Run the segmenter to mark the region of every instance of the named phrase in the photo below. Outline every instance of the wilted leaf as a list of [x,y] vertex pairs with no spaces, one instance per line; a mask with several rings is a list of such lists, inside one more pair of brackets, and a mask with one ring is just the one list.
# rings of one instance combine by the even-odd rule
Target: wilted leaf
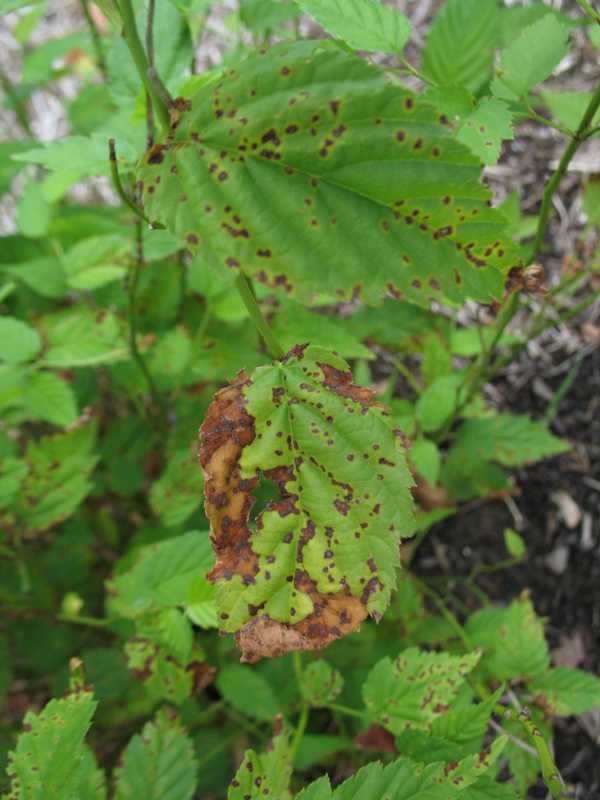
[[223,78],[200,88],[169,139],[148,152],[138,176],[143,183],[146,213],[186,240],[190,249],[220,269],[242,270],[268,285],[281,286],[304,300],[318,292],[346,298],[357,294],[377,300],[387,291],[425,305],[432,296],[461,301],[468,296],[488,300],[502,292],[503,274],[517,263],[514,247],[501,236],[506,220],[488,205],[489,193],[481,184],[479,161],[451,137],[446,118],[365,62],[334,47],[299,41],[247,58],[242,67],[226,70]]
[[[244,661],[254,661],[266,655],[277,656],[290,650],[319,648],[358,627],[367,614],[379,618],[387,606],[399,563],[398,542],[413,531],[410,479],[398,441],[370,390],[353,386],[347,364],[324,349],[297,346],[276,365],[258,368],[249,379],[242,372],[230,385],[216,394],[202,427],[201,461],[205,474],[206,512],[210,520],[217,563],[211,575],[216,584],[222,630],[236,633]],[[279,485],[280,498],[268,504],[251,527],[247,521],[260,476]]]

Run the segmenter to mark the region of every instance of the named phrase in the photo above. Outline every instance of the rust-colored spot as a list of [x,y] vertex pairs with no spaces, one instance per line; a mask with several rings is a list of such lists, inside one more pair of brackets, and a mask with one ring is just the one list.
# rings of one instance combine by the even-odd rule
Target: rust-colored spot
[[186,241],[190,244],[194,244],[192,245],[198,244],[198,239],[197,235],[193,233],[189,233],[186,237]]
[[413,109],[415,105],[414,100],[412,97],[407,97],[404,102],[404,106],[406,110],[411,110]]
[[163,162],[164,158],[164,151],[166,150],[166,146],[163,144],[156,144],[149,150],[147,160],[149,164],[159,164]]
[[221,182],[225,181],[229,177],[227,172],[225,171],[221,171],[217,176],[219,181]]
[[295,124],[290,124],[285,128],[285,132],[291,135],[295,133],[299,130],[299,126]]
[[423,141],[422,138],[417,138],[414,143],[413,146],[413,150],[417,150],[421,149],[423,145]]
[[338,112],[339,112],[340,102],[339,100],[334,100],[330,101],[329,106],[334,116],[337,116]]
[[288,66],[284,65],[281,69],[281,75],[285,77],[289,76],[291,74],[291,70]]
[[231,257],[228,257],[225,262],[228,267],[233,268],[239,267],[239,263],[235,258]]
[[398,130],[396,133],[396,137],[397,141],[401,142],[405,140],[406,136],[406,132],[402,130]]
[[256,252],[257,256],[265,258],[269,258],[272,254],[270,249],[258,249]]

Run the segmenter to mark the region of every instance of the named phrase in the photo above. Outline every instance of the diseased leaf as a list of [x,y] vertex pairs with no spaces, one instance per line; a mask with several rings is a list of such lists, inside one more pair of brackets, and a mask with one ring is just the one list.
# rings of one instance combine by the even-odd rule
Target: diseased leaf
[[25,382],[23,390],[23,399],[24,403],[34,417],[63,427],[73,424],[77,419],[79,414],[75,396],[70,384],[55,374],[47,371],[37,371],[28,376]]
[[85,747],[84,740],[97,704],[89,691],[80,691],[60,700],[52,699],[40,713],[27,712],[23,722],[27,729],[19,736],[15,749],[9,755],[8,775],[11,779],[11,796],[31,800],[44,800],[49,797],[62,798],[80,797],[80,788],[87,783],[95,769],[95,764]]
[[411,27],[408,18],[392,7],[377,0],[297,0],[299,6],[311,16],[331,35],[342,40],[355,50],[395,53],[401,52],[410,35]]
[[[201,429],[201,461],[205,475],[206,509],[217,560],[210,577],[217,582],[217,597],[222,630],[235,633],[245,661],[253,661],[292,650],[320,648],[358,627],[367,614],[379,618],[387,606],[399,563],[398,541],[413,531],[410,478],[398,440],[370,390],[354,386],[346,363],[324,349],[298,345],[276,364],[258,368],[249,379],[243,372],[227,387],[217,393]],[[251,526],[248,519],[253,500],[252,495],[262,478],[277,483],[281,498],[268,504]]]
[[499,8],[496,0],[448,0],[441,7],[430,28],[422,55],[424,72],[441,86],[459,86],[471,91],[476,91],[482,87],[491,76],[492,65],[496,40]]
[[498,97],[513,101],[526,96],[529,91],[548,77],[567,52],[569,32],[568,26],[551,15],[546,15],[524,29],[519,37],[511,42],[503,52],[499,68],[491,86],[492,92]]
[[289,756],[291,737],[289,729],[285,728],[274,737],[271,749],[266,753],[259,755],[252,750],[247,750],[237,772],[229,787],[226,800],[263,800],[264,796],[286,800],[291,797],[288,788],[292,770],[292,766]]
[[344,682],[340,673],[334,669],[325,660],[318,660],[310,663],[303,673],[302,692],[306,700],[313,706],[318,707],[325,706],[333,702],[342,691]]
[[490,676],[499,681],[514,680],[519,677],[528,678],[539,678],[549,669],[549,656],[542,623],[528,598],[524,597],[514,601],[505,609],[490,608],[479,611],[471,615],[466,622],[465,629],[472,644],[483,649],[481,666]]
[[582,713],[600,705],[600,678],[594,675],[575,668],[557,667],[550,670],[533,681],[529,688],[536,696],[536,702],[552,714],[562,716]]
[[513,138],[512,119],[512,114],[506,102],[493,97],[482,99],[475,110],[463,119],[456,133],[457,140],[463,143],[487,165],[493,165],[497,163],[502,142]]
[[[489,192],[480,182],[479,161],[451,137],[446,117],[360,59],[333,47],[302,42],[274,47],[262,55],[251,55],[240,68],[227,69],[220,80],[201,87],[169,138],[149,151],[139,171],[146,212],[188,243],[189,248],[218,269],[240,269],[268,285],[282,287],[302,300],[319,293],[346,298],[359,295],[374,301],[387,292],[421,304],[442,296],[459,303],[466,297],[488,300],[500,294],[505,273],[518,264],[514,246],[503,237],[504,217],[488,206]],[[365,264],[370,266],[366,281]]]
[[160,645],[145,637],[140,636],[130,639],[125,646],[125,652],[128,666],[133,672],[137,680],[142,682],[149,695],[155,700],[164,699],[176,705],[180,704],[188,698],[192,692],[194,680],[193,671],[188,664],[182,664],[174,658]]
[[194,794],[196,783],[197,765],[193,744],[178,720],[169,717],[167,712],[160,712],[153,721],[146,724],[141,734],[137,734],[131,739],[124,752],[121,765],[116,769],[116,800],[190,800]]
[[363,687],[363,698],[372,718],[396,735],[410,728],[429,730],[434,719],[448,711],[453,700],[468,674],[479,661],[480,653],[474,653],[461,656],[453,656],[447,653],[428,653],[415,648],[410,648],[402,652],[393,662],[388,656],[381,660],[371,671]]

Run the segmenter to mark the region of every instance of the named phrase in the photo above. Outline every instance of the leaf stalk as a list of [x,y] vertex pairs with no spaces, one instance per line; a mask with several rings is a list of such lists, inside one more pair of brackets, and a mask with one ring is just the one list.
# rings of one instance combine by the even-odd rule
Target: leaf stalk
[[275,359],[279,359],[283,357],[284,351],[267,322],[263,315],[254,293],[251,283],[242,270],[240,269],[237,277],[235,283],[237,289],[254,325],[263,339],[271,356]]

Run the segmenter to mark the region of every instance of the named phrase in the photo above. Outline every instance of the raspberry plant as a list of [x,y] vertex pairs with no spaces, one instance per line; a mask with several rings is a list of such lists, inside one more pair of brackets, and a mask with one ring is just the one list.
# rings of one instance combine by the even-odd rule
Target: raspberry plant
[[[408,17],[377,0],[244,0],[228,21],[239,37],[220,65],[197,75],[194,48],[213,6],[206,0],[81,2],[88,30],[32,48],[26,43],[44,15],[44,2],[17,14],[14,31],[24,50],[21,86],[2,81],[23,137],[3,143],[2,191],[17,177],[16,232],[2,237],[0,337],[0,519],[3,531],[2,603],[8,607],[0,645],[3,752],[9,751],[5,798],[188,800],[193,797],[276,798],[512,800],[540,780],[555,799],[565,791],[552,751],[552,720],[600,705],[600,680],[578,669],[552,666],[542,621],[526,593],[501,605],[458,606],[416,575],[412,559],[431,527],[473,499],[511,492],[510,469],[564,452],[571,446],[551,433],[545,422],[490,409],[481,389],[547,322],[541,310],[521,337],[507,328],[530,294],[543,291],[539,266],[553,194],[580,143],[596,134],[600,92],[561,97],[543,84],[568,51],[571,28],[584,25],[591,46],[599,46],[596,11],[582,0],[580,16],[562,15],[540,2],[508,8],[496,0],[445,0],[430,25],[418,68],[404,54],[412,31]],[[564,155],[546,186],[538,218],[522,217],[516,196],[498,207],[481,177],[524,118],[554,127],[567,137]],[[53,62],[66,53],[80,78],[79,95],[65,103],[72,134],[43,145],[35,142],[27,104],[31,93],[68,72]],[[95,176],[110,177],[118,205],[74,202],[71,186]],[[488,325],[458,323],[465,301],[488,307]],[[517,531],[504,531],[509,564],[524,560],[527,545]],[[597,186],[590,182],[584,199],[592,223]],[[11,724],[21,706],[28,707],[18,739]],[[476,564],[468,587],[480,602]],[[13,678],[23,674],[28,682],[22,700]],[[25,4],[8,0],[1,11],[14,12]],[[386,366],[384,387],[373,378]]]

